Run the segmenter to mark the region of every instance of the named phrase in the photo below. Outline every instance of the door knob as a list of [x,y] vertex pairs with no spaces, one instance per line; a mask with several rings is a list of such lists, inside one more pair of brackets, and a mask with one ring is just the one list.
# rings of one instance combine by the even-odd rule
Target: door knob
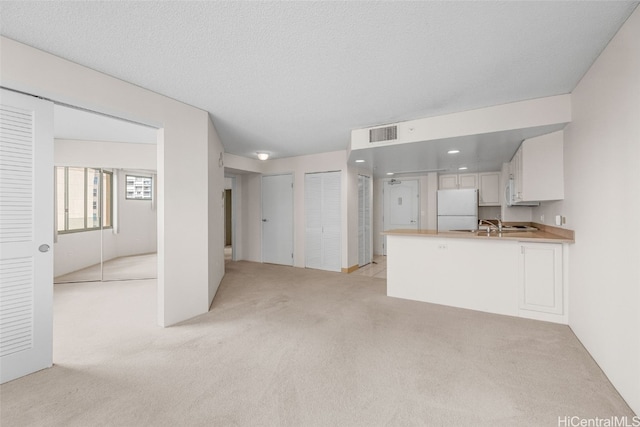
[[49,251],[50,247],[48,244],[43,244],[39,246],[38,250],[41,252],[45,253]]
[[262,222],[266,222],[269,220],[266,219],[262,219]]

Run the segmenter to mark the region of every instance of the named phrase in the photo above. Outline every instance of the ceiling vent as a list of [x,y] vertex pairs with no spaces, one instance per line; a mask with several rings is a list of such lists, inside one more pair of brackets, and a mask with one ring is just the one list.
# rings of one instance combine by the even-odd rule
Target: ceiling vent
[[371,129],[369,131],[369,142],[372,143],[379,142],[397,140],[397,126],[395,125],[386,127]]

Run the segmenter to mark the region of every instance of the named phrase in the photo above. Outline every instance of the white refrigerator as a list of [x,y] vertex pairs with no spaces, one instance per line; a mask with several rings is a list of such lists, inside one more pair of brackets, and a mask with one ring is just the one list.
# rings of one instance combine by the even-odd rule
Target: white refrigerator
[[466,230],[477,229],[478,225],[478,189],[455,189],[453,190],[438,190],[437,195],[438,231],[459,230]]

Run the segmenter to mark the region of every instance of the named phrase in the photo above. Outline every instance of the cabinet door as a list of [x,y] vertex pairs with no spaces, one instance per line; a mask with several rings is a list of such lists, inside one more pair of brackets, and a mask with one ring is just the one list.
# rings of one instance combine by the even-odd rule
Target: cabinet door
[[491,172],[489,173],[482,173],[478,175],[479,181],[479,206],[500,206],[500,172]]
[[448,189],[457,189],[458,187],[458,175],[440,175],[439,178],[439,189],[443,190]]
[[463,189],[478,189],[478,174],[459,174],[458,177],[458,188]]
[[531,243],[521,245],[519,305],[520,309],[555,314],[563,314],[563,286],[562,263],[562,244],[551,244]]

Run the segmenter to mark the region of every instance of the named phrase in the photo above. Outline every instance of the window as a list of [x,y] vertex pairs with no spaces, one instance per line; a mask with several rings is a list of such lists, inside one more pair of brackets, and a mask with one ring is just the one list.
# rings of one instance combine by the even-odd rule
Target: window
[[112,228],[112,202],[113,198],[112,189],[113,173],[92,168],[66,167],[56,167],[56,226],[59,233],[93,230],[98,229],[102,226],[106,228]]
[[127,175],[126,178],[126,199],[141,200],[152,200],[152,177],[141,176]]

